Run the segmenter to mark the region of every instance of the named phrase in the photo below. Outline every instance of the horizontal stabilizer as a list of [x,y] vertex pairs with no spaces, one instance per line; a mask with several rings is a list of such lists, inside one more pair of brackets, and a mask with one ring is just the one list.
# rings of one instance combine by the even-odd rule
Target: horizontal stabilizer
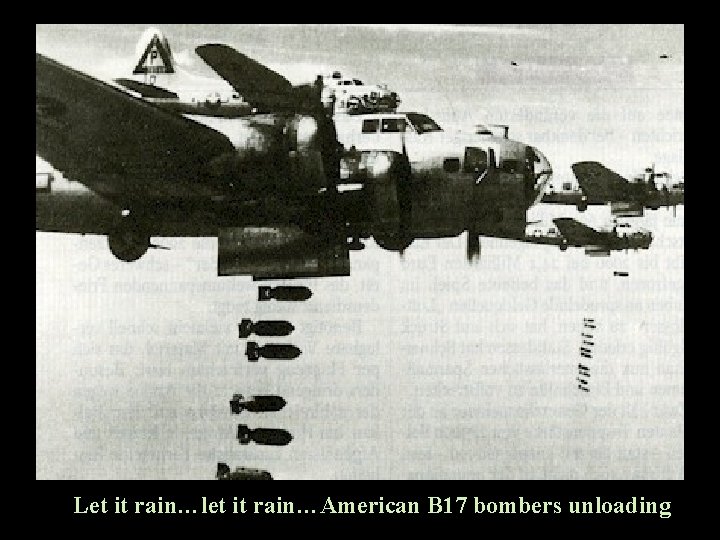
[[139,93],[142,97],[147,98],[170,99],[179,99],[178,94],[157,86],[143,83],[130,79],[120,78],[113,81],[132,91]]
[[279,74],[225,44],[207,44],[196,47],[196,52],[218,75],[224,79],[249,103],[271,107],[282,105],[287,106],[291,98],[292,86],[290,82]]

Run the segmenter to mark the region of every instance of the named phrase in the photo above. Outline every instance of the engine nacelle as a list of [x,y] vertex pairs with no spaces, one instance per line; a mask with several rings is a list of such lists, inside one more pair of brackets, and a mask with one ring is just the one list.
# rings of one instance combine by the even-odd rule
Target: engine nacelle
[[339,175],[339,158],[333,121],[320,115],[258,115],[248,119],[215,119],[207,121],[208,125],[226,134],[237,150],[232,154],[226,154],[213,159],[210,165],[210,173],[234,191],[257,193],[269,195],[276,193],[283,195],[314,192],[332,186]]
[[320,126],[317,120],[311,116],[296,115],[287,122],[285,132],[287,140],[290,177],[296,184],[317,189],[329,187],[328,176],[323,158],[324,145]]

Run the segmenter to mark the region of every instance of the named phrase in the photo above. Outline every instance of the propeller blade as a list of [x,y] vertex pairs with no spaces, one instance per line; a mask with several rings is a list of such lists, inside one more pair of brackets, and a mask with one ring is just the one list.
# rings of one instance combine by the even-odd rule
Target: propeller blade
[[466,235],[466,257],[468,262],[472,263],[480,259],[481,249],[480,236],[475,230],[468,229]]

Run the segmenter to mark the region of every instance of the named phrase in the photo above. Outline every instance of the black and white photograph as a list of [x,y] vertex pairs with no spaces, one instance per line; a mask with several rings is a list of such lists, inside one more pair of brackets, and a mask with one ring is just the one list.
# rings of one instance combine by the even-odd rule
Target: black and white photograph
[[36,24],[36,480],[683,480],[684,469],[684,24],[167,24]]

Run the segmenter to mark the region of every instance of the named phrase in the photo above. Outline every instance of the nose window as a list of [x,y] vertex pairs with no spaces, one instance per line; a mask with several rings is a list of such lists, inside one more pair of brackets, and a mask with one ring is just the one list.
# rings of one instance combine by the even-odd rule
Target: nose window
[[519,173],[523,173],[526,169],[524,161],[518,160],[504,160],[501,165],[500,168],[502,171],[513,174]]
[[362,128],[362,133],[375,133],[379,126],[379,120],[375,119],[369,119],[363,121]]
[[483,149],[472,147],[467,147],[465,152],[463,172],[470,173],[474,173],[478,174],[484,172],[487,168],[487,154]]

